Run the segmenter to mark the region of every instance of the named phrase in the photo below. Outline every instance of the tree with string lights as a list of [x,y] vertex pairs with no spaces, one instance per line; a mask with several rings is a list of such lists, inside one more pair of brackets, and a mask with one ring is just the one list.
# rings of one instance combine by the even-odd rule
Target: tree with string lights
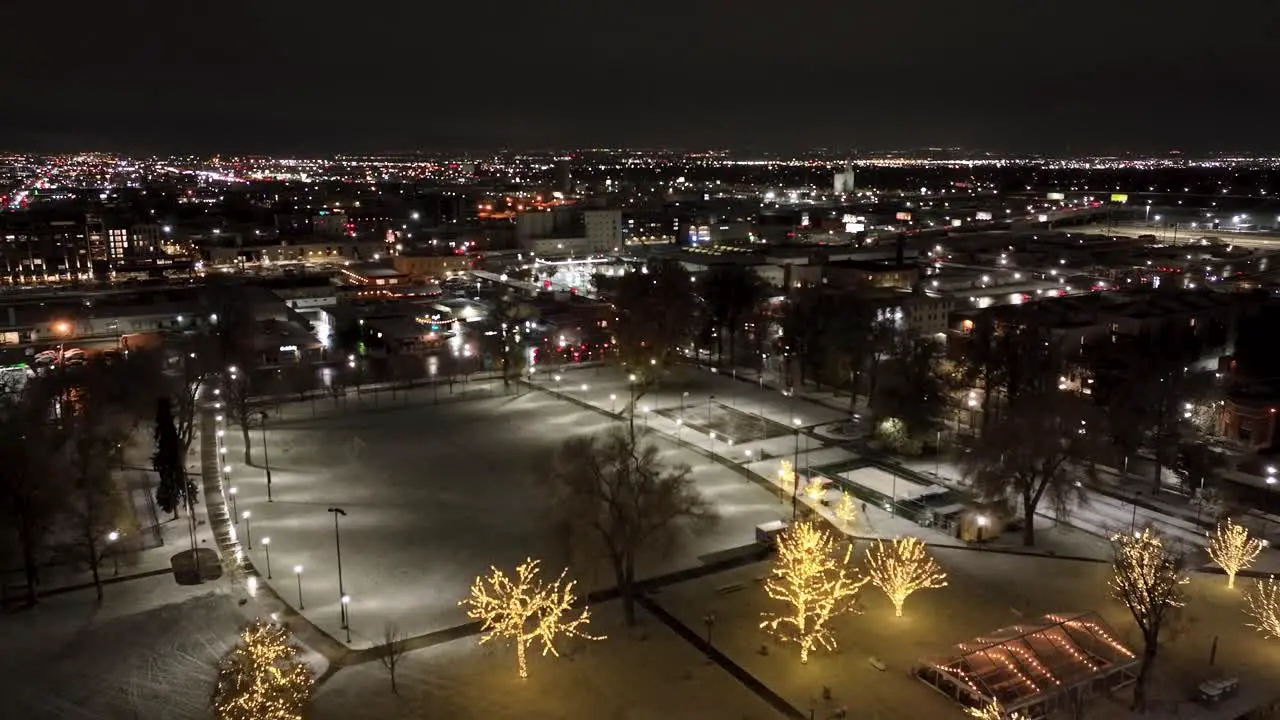
[[818,646],[833,651],[838,644],[828,622],[841,614],[857,612],[856,599],[858,592],[868,579],[857,577],[857,571],[849,566],[852,545],[847,546],[843,554],[839,554],[831,534],[809,522],[800,522],[778,537],[777,558],[764,587],[770,598],[783,602],[789,607],[782,613],[764,613],[760,627],[781,640],[800,645],[800,663],[807,663],[810,651]]
[[788,460],[784,459],[780,461],[778,473],[777,472],[781,493],[786,494],[790,494],[794,492],[797,479],[793,464]]
[[1117,535],[1112,538],[1114,555],[1112,576],[1110,580],[1111,594],[1129,609],[1142,634],[1145,645],[1138,677],[1134,686],[1134,710],[1144,711],[1146,683],[1158,652],[1160,632],[1165,622],[1176,610],[1186,605],[1186,596],[1183,586],[1190,582],[1185,570],[1186,564],[1185,554],[1167,549],[1161,536],[1149,528],[1139,532]]
[[1209,540],[1206,549],[1211,559],[1223,569],[1228,579],[1228,588],[1233,588],[1237,573],[1251,565],[1264,547],[1261,539],[1252,537],[1246,528],[1229,519],[1224,523],[1220,523],[1213,534],[1209,534]]
[[981,720],[1028,720],[1026,715],[1021,713],[1016,712],[1011,714],[1006,714],[1001,704],[997,701],[993,701],[980,708],[967,708],[966,713],[971,717]]
[[852,497],[847,491],[842,491],[841,496],[834,510],[834,515],[842,524],[846,529],[850,529],[857,518],[857,509]]
[[585,607],[569,616],[576,601],[573,580],[565,584],[563,571],[552,583],[544,583],[538,578],[540,561],[527,559],[516,568],[514,578],[491,566],[488,577],[476,577],[469,596],[458,604],[468,606],[468,617],[482,622],[481,645],[495,639],[507,639],[515,645],[519,678],[527,678],[526,650],[531,644],[541,641],[543,655],[560,656],[553,642],[559,637],[575,636],[590,640],[602,640],[604,636],[590,636],[582,628],[590,622],[590,611]]
[[310,703],[314,680],[309,668],[300,658],[300,649],[291,643],[288,632],[278,624],[256,620],[241,631],[239,644],[222,660],[212,702],[217,720],[302,720]]
[[889,597],[895,608],[895,617],[901,617],[903,605],[908,596],[918,590],[946,587],[946,575],[934,558],[928,554],[925,544],[916,537],[901,537],[888,542],[878,541],[866,551],[867,569],[871,583],[882,590]]
[[1280,639],[1280,585],[1273,574],[1265,580],[1258,581],[1247,594],[1248,607],[1245,612],[1256,621],[1247,625],[1256,629],[1268,638]]

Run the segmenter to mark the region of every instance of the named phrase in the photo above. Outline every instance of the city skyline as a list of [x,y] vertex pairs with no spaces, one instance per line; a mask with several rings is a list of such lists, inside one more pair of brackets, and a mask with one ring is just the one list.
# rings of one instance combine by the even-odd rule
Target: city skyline
[[[781,8],[703,2],[694,7],[660,2],[622,13],[571,0],[537,8],[501,2],[484,6],[387,10],[280,2],[268,6],[227,3],[202,9],[107,8],[76,1],[53,8],[30,4],[11,9],[11,27],[58,27],[57,42],[38,32],[19,33],[7,48],[14,71],[0,105],[0,148],[11,151],[56,152],[94,149],[127,153],[321,153],[593,146],[735,148],[783,152],[818,147],[865,151],[929,146],[978,148],[1003,153],[1227,152],[1275,150],[1265,119],[1279,104],[1269,90],[1266,31],[1275,9],[1165,4],[1158,15],[1137,7],[1077,3],[1069,9],[993,4],[980,8],[917,3],[870,9],[801,3]],[[1207,28],[1222,28],[1222,35],[1198,37]]]

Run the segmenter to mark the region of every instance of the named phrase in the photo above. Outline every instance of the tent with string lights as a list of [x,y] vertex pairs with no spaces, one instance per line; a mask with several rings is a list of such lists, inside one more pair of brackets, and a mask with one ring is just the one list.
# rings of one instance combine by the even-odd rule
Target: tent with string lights
[[979,708],[996,701],[1007,713],[1020,712],[1031,718],[1044,717],[1057,707],[1068,705],[1072,700],[1121,688],[1134,682],[1140,661],[1136,654],[1117,640],[1114,632],[1094,611],[1075,614],[1048,614],[1037,620],[1007,627],[971,641],[956,644],[951,654],[922,661],[913,671],[919,679],[965,706]]

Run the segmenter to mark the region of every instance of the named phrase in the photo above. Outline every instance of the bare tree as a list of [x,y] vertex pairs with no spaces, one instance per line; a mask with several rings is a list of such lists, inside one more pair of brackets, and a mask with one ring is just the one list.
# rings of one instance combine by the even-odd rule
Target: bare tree
[[67,500],[68,519],[73,529],[73,546],[79,559],[90,568],[99,603],[103,598],[100,564],[106,552],[109,535],[121,526],[124,499],[112,470],[127,436],[132,403],[124,401],[116,382],[118,376],[103,363],[95,362],[86,367],[61,394],[69,399],[63,406],[56,432],[59,443],[58,459],[69,480]]
[[393,693],[398,695],[397,678],[397,669],[401,659],[408,649],[407,637],[394,622],[389,621],[384,624],[382,638],[382,643],[376,650],[378,660],[388,672]]
[[1076,464],[1081,463],[1087,476],[1095,473],[1092,461],[1096,437],[1102,430],[1086,400],[1068,393],[1053,390],[1019,398],[972,443],[962,461],[967,479],[984,498],[989,500],[1011,498],[1018,504],[1024,524],[1023,537],[1024,545],[1031,546],[1035,543],[1034,516],[1046,496],[1058,515],[1066,514],[1075,503],[1083,498],[1083,487],[1076,479]]
[[1158,651],[1161,630],[1176,610],[1186,604],[1186,594],[1182,587],[1188,583],[1185,554],[1169,548],[1158,533],[1150,529],[1139,532],[1117,535],[1112,539],[1114,553],[1113,570],[1110,585],[1112,596],[1124,603],[1131,613],[1143,637],[1144,647],[1142,662],[1134,690],[1134,709],[1141,711],[1146,707],[1146,685]]
[[691,338],[694,326],[693,319],[699,305],[689,273],[676,260],[652,261],[640,271],[626,274],[619,281],[612,299],[617,309],[616,340],[620,359],[638,375],[629,404],[632,411],[636,402],[661,375],[681,347]]
[[62,486],[65,476],[55,471],[54,453],[57,444],[49,418],[49,398],[43,381],[33,381],[21,390],[0,396],[0,509],[6,521],[0,524],[0,531],[10,532],[20,554],[26,585],[26,604],[35,605],[37,596],[40,553],[44,549],[49,529],[65,504],[66,496]]
[[599,541],[614,573],[628,625],[635,622],[634,598],[637,560],[646,554],[669,551],[685,531],[699,532],[717,520],[713,510],[695,487],[687,465],[667,466],[660,461],[655,444],[640,441],[634,432],[616,428],[597,436],[577,437],[566,440],[555,455],[549,475],[558,497],[556,507],[560,508],[574,535],[587,534]]

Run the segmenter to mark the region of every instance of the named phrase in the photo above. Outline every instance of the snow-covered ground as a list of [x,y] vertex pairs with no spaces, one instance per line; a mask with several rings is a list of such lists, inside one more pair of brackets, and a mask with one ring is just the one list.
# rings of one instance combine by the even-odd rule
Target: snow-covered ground
[[[758,628],[760,612],[780,610],[782,604],[768,598],[761,584],[769,571],[769,563],[759,563],[662,589],[656,602],[688,627],[699,630],[708,611],[716,613],[713,644],[802,711],[814,708],[816,717],[825,718],[845,706],[852,717],[909,718],[961,718],[957,706],[908,674],[920,659],[948,653],[951,646],[1050,612],[1099,611],[1129,647],[1141,649],[1140,637],[1127,610],[1107,596],[1107,564],[934,547],[933,553],[948,575],[948,587],[921,591],[907,598],[903,618],[895,618],[889,600],[875,586],[864,586],[860,599],[864,613],[835,620],[840,647],[836,653],[818,652],[801,666],[795,646],[779,645]],[[1191,600],[1180,618],[1172,622],[1157,664],[1156,713],[1163,717],[1201,717],[1189,698],[1198,682],[1221,675],[1241,677],[1242,701],[1258,702],[1274,695],[1275,642],[1244,626],[1242,587],[1228,592],[1222,577],[1196,576],[1188,588]],[[1089,709],[1089,718],[1131,718],[1124,696],[1113,700],[1097,699]],[[1206,665],[1215,640],[1219,649],[1214,667]],[[876,670],[869,661],[874,657],[886,664],[885,671]],[[865,542],[856,546],[854,556],[860,565]],[[822,687],[831,689],[832,699],[823,700]]]
[[34,609],[0,615],[0,696],[4,696],[4,717],[34,720],[163,718],[177,720],[209,718],[208,703],[219,659],[234,644],[238,630],[247,617],[237,607],[227,581],[198,586],[178,587],[170,575],[128,581],[107,588],[106,602],[98,607],[91,590],[46,598]]
[[529,657],[529,678],[518,679],[513,648],[493,643],[478,647],[476,636],[407,653],[398,670],[399,696],[392,694],[387,671],[376,661],[343,669],[322,686],[315,699],[314,720],[450,719],[573,720],[668,720],[688,718],[712,718],[730,720],[774,720],[778,713],[641,609],[637,628],[623,626],[616,602],[594,607],[590,631],[608,636],[595,642],[573,639],[563,645],[560,658]]
[[[242,465],[239,430],[227,432],[232,484],[237,487],[237,511],[251,513],[248,525],[241,519],[236,534],[246,546],[251,535],[253,564],[283,600],[297,606],[298,592],[294,566],[301,566],[303,614],[331,636],[345,641],[340,619],[333,506],[348,513],[340,519],[343,589],[350,597],[352,646],[376,643],[385,622],[392,621],[411,636],[452,626],[466,620],[459,603],[474,577],[492,566],[511,567],[528,556],[543,559],[548,572],[564,565],[567,551],[554,526],[548,487],[541,483],[546,460],[562,440],[574,435],[604,431],[616,420],[545,393],[528,391],[524,395],[433,405],[428,402],[400,403],[313,419],[296,407],[268,426],[274,502],[267,502],[264,470]],[[700,557],[753,542],[754,525],[781,517],[784,510],[770,493],[690,449],[655,434],[665,460],[689,464],[700,490],[711,499],[722,518],[718,526],[670,556],[647,564],[642,573],[648,575],[696,565]],[[582,590],[612,586],[608,572],[590,571],[579,577]],[[254,463],[262,463],[260,433],[253,434]],[[265,538],[270,536],[271,580],[267,580]]]

